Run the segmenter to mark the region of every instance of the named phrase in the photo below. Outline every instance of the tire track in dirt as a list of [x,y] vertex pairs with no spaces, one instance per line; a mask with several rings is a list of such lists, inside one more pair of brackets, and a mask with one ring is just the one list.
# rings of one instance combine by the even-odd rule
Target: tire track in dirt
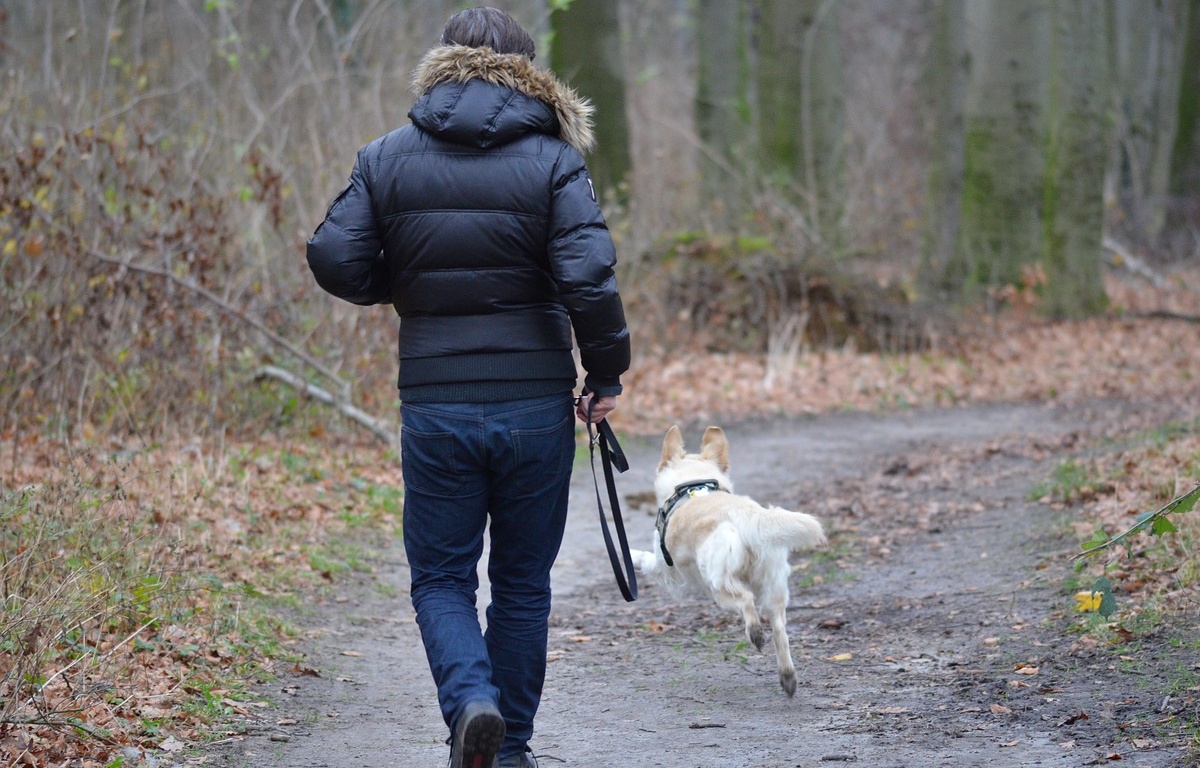
[[[1178,736],[1155,730],[1165,702],[1152,670],[1131,676],[1108,651],[1076,646],[1061,632],[1066,554],[1075,543],[1063,537],[1062,516],[1028,500],[1030,490],[1056,463],[1123,419],[1127,430],[1168,417],[1106,404],[1091,407],[991,406],[885,415],[852,414],[728,426],[736,490],[765,501],[819,513],[834,533],[834,556],[817,557],[794,575],[789,625],[801,688],[791,701],[779,690],[773,656],[746,648],[738,621],[700,597],[674,601],[658,586],[644,583],[638,603],[624,604],[612,579],[599,530],[590,468],[577,465],[567,535],[556,570],[547,686],[533,744],[542,766],[782,767],[857,764],[876,766],[1079,766],[1112,762],[1149,768],[1185,764]],[[376,580],[355,585],[342,600],[316,606],[307,623],[320,631],[306,650],[319,676],[288,676],[263,687],[262,693],[280,703],[280,711],[247,724],[248,736],[208,749],[205,765],[238,766],[409,768],[445,765],[444,735],[407,594],[402,547],[380,552]],[[632,470],[619,478],[620,489],[632,502],[650,489],[659,441],[625,440]],[[649,510],[630,503],[625,515],[634,546],[646,546],[654,524]],[[700,428],[685,430],[685,439],[698,442]]]

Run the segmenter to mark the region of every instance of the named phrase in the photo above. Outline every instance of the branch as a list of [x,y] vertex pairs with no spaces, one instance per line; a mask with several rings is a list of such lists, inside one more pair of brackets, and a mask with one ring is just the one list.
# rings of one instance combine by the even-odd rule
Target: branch
[[1102,247],[1114,253],[1109,262],[1115,267],[1123,267],[1133,273],[1146,279],[1156,288],[1165,288],[1168,282],[1161,276],[1152,270],[1145,262],[1134,256],[1130,249],[1110,236],[1102,236]]
[[1140,319],[1169,320],[1185,322],[1195,324],[1200,324],[1200,316],[1194,315],[1183,314],[1167,310],[1156,310],[1148,312],[1137,312],[1125,313],[1125,317]]
[[398,428],[389,422],[375,418],[350,403],[336,397],[327,391],[290,372],[274,366],[264,366],[255,373],[254,379],[272,378],[282,381],[310,397],[334,407],[345,416],[365,427],[393,448],[398,448]]
[[[160,277],[205,299],[224,313],[250,326],[261,333],[270,341],[286,351],[330,380],[340,385],[345,393],[350,387],[333,371],[299,347],[268,328],[262,321],[250,316],[212,292],[165,269],[143,265],[128,259],[115,258],[80,242],[79,247],[92,257],[100,261],[133,271]],[[35,207],[43,222],[58,234],[69,235],[67,231],[45,212]]]
[[1084,550],[1071,558],[1071,562],[1077,562],[1090,555],[1111,547],[1142,531],[1149,530],[1153,536],[1176,530],[1174,525],[1164,518],[1171,513],[1182,513],[1190,511],[1200,498],[1200,484],[1190,491],[1174,499],[1156,511],[1139,515],[1134,525],[1117,535],[1110,538],[1102,529],[1093,538],[1084,544]]

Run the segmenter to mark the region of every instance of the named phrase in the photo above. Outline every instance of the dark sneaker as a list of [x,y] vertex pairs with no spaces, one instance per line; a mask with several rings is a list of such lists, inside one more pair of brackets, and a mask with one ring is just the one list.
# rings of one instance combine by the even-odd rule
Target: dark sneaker
[[525,752],[507,757],[501,760],[496,763],[496,768],[537,768],[537,762],[527,747]]
[[505,734],[505,723],[497,707],[489,701],[473,701],[465,706],[456,724],[452,741],[450,768],[492,768],[503,742]]

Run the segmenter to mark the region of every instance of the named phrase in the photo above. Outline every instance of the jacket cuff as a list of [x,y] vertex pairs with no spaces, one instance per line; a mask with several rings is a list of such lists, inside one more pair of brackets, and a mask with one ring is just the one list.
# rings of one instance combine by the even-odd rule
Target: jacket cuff
[[619,396],[622,392],[623,388],[618,377],[605,377],[589,374],[585,378],[585,390],[599,397],[614,396]]

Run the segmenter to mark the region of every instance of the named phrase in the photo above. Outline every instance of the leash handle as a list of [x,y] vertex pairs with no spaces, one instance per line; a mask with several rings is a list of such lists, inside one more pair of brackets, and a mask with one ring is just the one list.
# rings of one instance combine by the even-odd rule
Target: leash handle
[[[607,420],[603,418],[596,426],[596,433],[593,433],[592,415],[595,397],[589,399],[588,416],[589,453],[602,531],[610,561],[619,590],[626,601],[631,602],[637,600],[637,588],[636,575],[620,511],[619,497],[616,490],[613,467],[619,472],[625,472],[628,468],[628,462]],[[599,444],[603,470],[610,506],[620,548],[619,556],[606,519],[595,466],[595,446]]]

